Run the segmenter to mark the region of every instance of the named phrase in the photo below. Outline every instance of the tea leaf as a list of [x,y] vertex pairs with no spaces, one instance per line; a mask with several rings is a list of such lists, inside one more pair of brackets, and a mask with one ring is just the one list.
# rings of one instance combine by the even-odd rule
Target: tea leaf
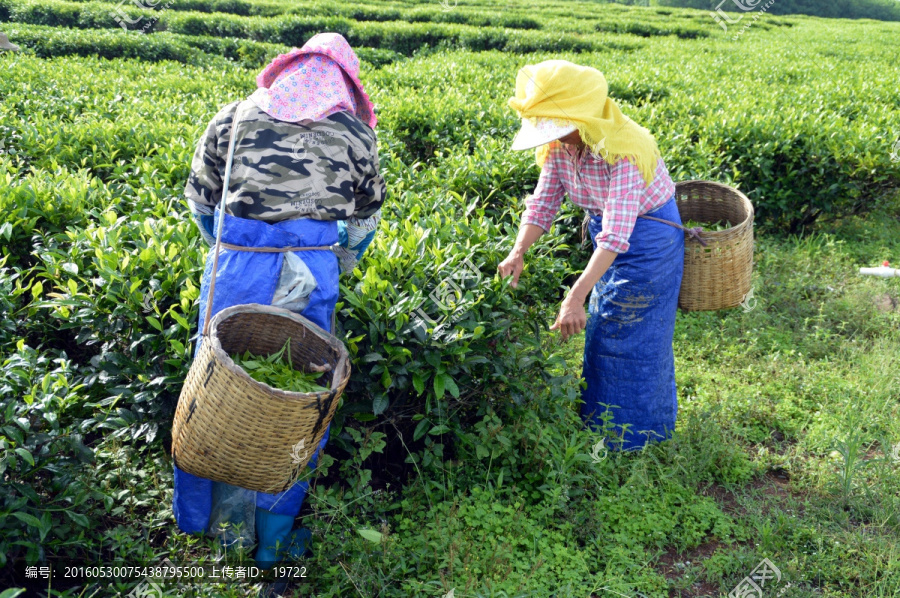
[[383,535],[379,532],[373,530],[365,529],[357,530],[360,536],[369,541],[377,544],[381,543],[383,539]]
[[242,369],[255,380],[284,391],[305,393],[328,392],[328,389],[315,382],[322,376],[322,372],[304,372],[294,369],[290,356],[290,338],[284,345],[277,353],[266,356],[260,356],[245,352],[243,356],[235,354],[231,356],[235,364]]

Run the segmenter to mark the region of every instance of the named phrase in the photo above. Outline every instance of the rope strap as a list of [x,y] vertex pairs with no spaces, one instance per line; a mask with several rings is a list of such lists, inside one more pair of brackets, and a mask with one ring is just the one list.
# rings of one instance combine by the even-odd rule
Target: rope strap
[[278,248],[274,247],[249,247],[236,245],[224,242],[221,242],[221,247],[232,250],[253,252],[272,253],[280,253],[300,251],[319,250],[332,250],[332,246],[291,247]]
[[[638,217],[644,218],[671,225],[681,229],[688,234],[690,238],[696,240],[705,248],[708,244],[706,241],[700,237],[699,233],[703,231],[703,227],[687,228],[670,221],[646,215],[639,215]],[[582,244],[584,244],[588,237],[588,227],[591,217],[589,213],[585,217],[582,223]]]
[[216,230],[216,241],[212,272],[207,299],[207,303],[202,336],[208,337],[218,269],[219,257],[222,244],[222,234],[223,228],[232,168],[234,151],[237,134],[237,129],[241,121],[244,109],[248,107],[252,102],[245,99],[238,104],[232,122],[232,127],[230,133],[220,207],[220,212]]
[[700,233],[704,231],[702,227],[688,228],[670,221],[646,215],[639,215],[638,217],[647,219],[670,225],[679,228],[689,235],[690,238],[699,242],[703,247],[707,247],[707,242],[700,237]]

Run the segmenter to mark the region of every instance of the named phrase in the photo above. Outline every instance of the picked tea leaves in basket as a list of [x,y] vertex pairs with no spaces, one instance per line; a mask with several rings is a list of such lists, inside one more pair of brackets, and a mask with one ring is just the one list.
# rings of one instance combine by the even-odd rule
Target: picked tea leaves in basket
[[701,222],[692,220],[688,220],[682,224],[687,228],[701,228],[707,232],[723,231],[731,228],[731,224],[726,220],[720,220],[712,223],[706,222]]
[[314,364],[310,364],[311,372],[306,372],[295,369],[291,359],[290,348],[291,339],[289,337],[284,346],[276,353],[269,356],[255,355],[248,351],[242,355],[238,354],[230,355],[236,365],[244,370],[253,379],[274,388],[290,392],[307,393],[328,392],[329,389],[318,384],[319,380],[323,377],[323,371],[314,371],[319,367]]

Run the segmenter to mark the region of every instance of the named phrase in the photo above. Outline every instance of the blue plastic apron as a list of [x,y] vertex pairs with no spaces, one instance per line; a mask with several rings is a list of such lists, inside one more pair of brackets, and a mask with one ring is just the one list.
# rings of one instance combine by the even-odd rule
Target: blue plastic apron
[[[677,412],[677,398],[674,368],[673,338],[677,304],[684,267],[684,233],[680,228],[638,217],[629,241],[629,251],[618,255],[591,293],[582,374],[588,384],[582,394],[582,418],[592,426],[603,427],[602,415],[609,404],[617,434],[624,434],[623,450],[642,448],[648,440],[664,440],[674,429]],[[674,196],[670,201],[647,214],[682,225]],[[596,251],[596,237],[602,230],[602,216],[592,216],[588,227]]]
[[[220,254],[213,301],[212,315],[232,305],[252,303],[271,304],[280,275],[284,254],[240,251],[223,248]],[[222,242],[245,247],[306,247],[329,246],[338,242],[338,222],[298,219],[271,224],[260,221],[239,218],[226,214],[222,234]],[[330,250],[295,251],[309,268],[317,283],[306,308],[300,314],[332,333],[332,316],[339,292],[339,266],[337,256]],[[186,533],[205,532],[209,524],[213,497],[213,481],[182,471],[175,466],[173,510],[179,528]],[[298,482],[286,491],[276,494],[256,493],[256,506],[276,514],[294,517],[298,514],[308,489],[308,482]],[[203,330],[214,252],[209,251],[201,284],[199,330]],[[324,448],[329,436],[330,426],[319,446]],[[308,465],[315,469],[319,450]]]

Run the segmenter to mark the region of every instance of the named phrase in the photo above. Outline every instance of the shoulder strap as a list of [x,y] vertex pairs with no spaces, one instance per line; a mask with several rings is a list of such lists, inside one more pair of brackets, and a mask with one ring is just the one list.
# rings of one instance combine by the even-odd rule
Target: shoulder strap
[[704,231],[702,227],[688,228],[676,223],[666,220],[646,215],[639,215],[639,217],[667,224],[677,228],[679,228],[688,234],[689,238],[693,239],[699,242],[703,247],[707,247],[707,241],[703,239],[699,234]]
[[251,101],[245,99],[238,104],[233,118],[229,141],[223,185],[222,195],[219,205],[219,218],[216,231],[216,241],[212,273],[208,295],[204,325],[202,336],[208,336],[215,286],[218,262],[222,242],[221,238],[225,216],[226,205],[233,161],[233,156],[238,127],[243,115]]
[[[704,231],[702,227],[688,228],[670,221],[646,215],[639,215],[638,217],[656,221],[667,224],[680,229],[687,233],[690,238],[699,242],[705,248],[708,243],[699,234]],[[582,246],[587,242],[590,219],[590,214],[586,214],[581,227],[581,234]]]

